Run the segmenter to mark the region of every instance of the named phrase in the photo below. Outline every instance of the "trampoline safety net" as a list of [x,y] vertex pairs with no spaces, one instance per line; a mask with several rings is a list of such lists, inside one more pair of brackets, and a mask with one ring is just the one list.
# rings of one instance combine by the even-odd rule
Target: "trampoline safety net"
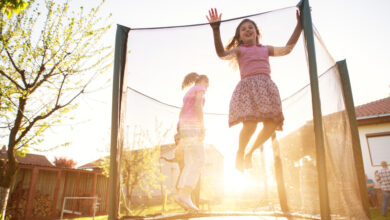
[[[120,121],[118,133],[118,152],[120,156],[120,186],[118,190],[119,212],[121,216],[147,216],[161,214],[186,212],[174,200],[174,196],[177,192],[176,183],[181,170],[175,158],[175,146],[174,137],[185,90],[181,91],[181,83],[185,75],[191,72],[208,75],[209,82],[204,109],[204,118],[206,133],[204,142],[206,154],[205,162],[198,185],[193,194],[193,200],[203,212],[279,212],[298,213],[315,218],[320,218],[320,202],[312,98],[307,55],[303,33],[291,54],[280,57],[270,57],[271,77],[278,87],[282,100],[282,106],[285,119],[282,131],[276,131],[276,139],[265,142],[263,150],[256,150],[253,156],[253,168],[247,169],[242,173],[235,169],[235,156],[238,149],[238,140],[241,124],[228,128],[228,114],[231,95],[240,78],[239,70],[231,66],[229,61],[219,59],[215,51],[212,30],[208,23],[203,24],[156,28],[128,28],[125,66],[121,94]],[[367,219],[360,193],[354,157],[351,131],[343,93],[343,86],[337,65],[328,52],[316,29],[313,26],[321,107],[330,216],[334,219]],[[296,6],[282,9],[246,16],[257,23],[262,35],[260,42],[264,45],[284,46],[296,26]],[[220,28],[221,36],[224,46],[232,37],[241,18],[222,21]],[[282,168],[276,169],[275,160],[279,160]],[[284,198],[280,193],[280,189],[284,189]],[[256,134],[262,129],[259,123]],[[283,181],[277,179],[279,173]]]

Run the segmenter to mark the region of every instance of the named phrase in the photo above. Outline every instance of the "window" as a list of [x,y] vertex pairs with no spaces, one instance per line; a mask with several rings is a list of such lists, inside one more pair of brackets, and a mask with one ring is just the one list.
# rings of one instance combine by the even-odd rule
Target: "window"
[[380,166],[381,161],[385,161],[390,164],[390,156],[389,158],[390,152],[390,132],[384,132],[386,133],[367,134],[366,136],[369,150],[371,159],[371,164],[374,166]]

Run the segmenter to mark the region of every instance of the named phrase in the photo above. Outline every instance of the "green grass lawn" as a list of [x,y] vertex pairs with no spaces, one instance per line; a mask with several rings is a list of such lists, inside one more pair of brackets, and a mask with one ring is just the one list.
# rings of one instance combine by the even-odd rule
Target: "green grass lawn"
[[370,209],[371,220],[389,220],[390,218],[390,211],[388,208],[387,212],[387,216],[385,217],[381,215],[381,208],[377,208],[373,209]]

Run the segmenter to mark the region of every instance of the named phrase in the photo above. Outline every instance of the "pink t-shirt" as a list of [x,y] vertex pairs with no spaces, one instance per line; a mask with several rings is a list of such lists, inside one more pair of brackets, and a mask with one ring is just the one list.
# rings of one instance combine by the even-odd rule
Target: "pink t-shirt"
[[[196,125],[200,125],[200,121],[197,115],[195,107],[196,95],[197,92],[201,91],[205,91],[205,88],[201,86],[193,86],[192,88],[188,90],[183,99],[183,104],[181,116],[179,120],[179,126],[183,125],[184,124]],[[202,109],[203,107],[205,102],[205,98],[203,96]]]
[[268,46],[258,45],[249,46],[241,45],[240,47],[239,45],[240,52],[240,56],[238,60],[241,78],[242,79],[249,76],[260,74],[265,74],[270,75],[271,71],[269,61],[269,55]]

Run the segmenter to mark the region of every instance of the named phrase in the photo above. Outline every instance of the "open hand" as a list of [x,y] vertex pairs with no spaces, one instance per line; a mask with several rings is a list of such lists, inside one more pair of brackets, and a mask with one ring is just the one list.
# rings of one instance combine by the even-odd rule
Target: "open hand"
[[206,15],[207,20],[211,23],[222,21],[221,20],[222,13],[218,15],[217,9],[215,8],[211,8],[209,11],[209,16]]

